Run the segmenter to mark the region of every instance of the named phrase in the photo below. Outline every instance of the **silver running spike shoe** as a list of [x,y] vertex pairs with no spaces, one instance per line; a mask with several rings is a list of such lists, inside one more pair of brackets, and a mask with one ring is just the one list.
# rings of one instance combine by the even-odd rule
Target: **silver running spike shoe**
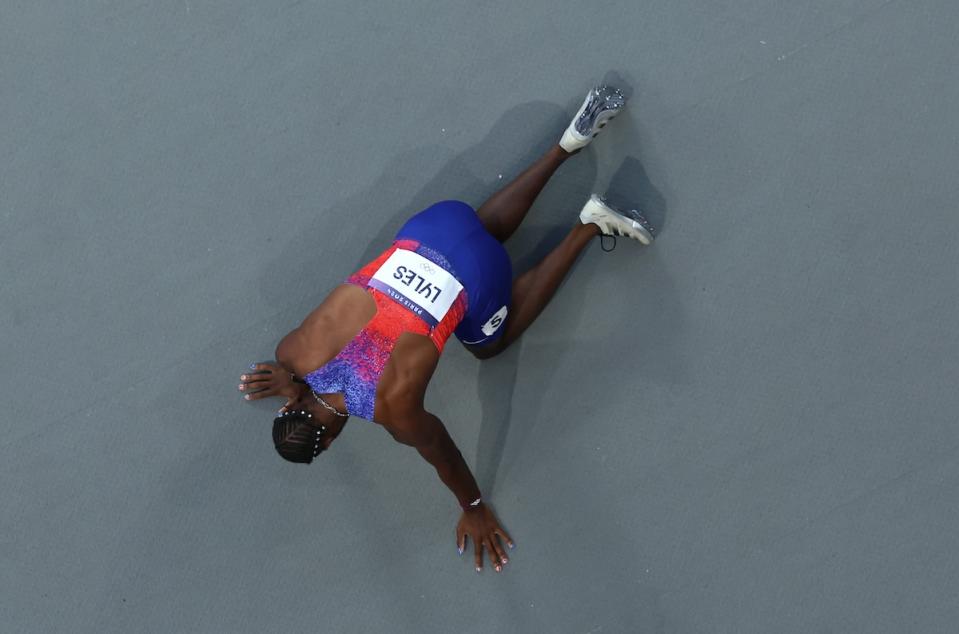
[[603,198],[594,193],[584,206],[580,214],[580,220],[585,224],[592,223],[598,225],[604,235],[622,236],[637,240],[644,245],[650,245],[654,239],[654,232],[653,228],[646,218],[636,210],[620,210],[613,207]]
[[569,153],[586,146],[610,120],[614,118],[626,106],[626,98],[620,90],[610,86],[600,86],[590,90],[580,109],[561,138],[560,146]]

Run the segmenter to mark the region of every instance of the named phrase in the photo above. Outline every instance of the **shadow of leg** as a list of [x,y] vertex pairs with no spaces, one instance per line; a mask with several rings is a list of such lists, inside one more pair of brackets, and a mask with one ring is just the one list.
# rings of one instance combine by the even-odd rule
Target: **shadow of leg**
[[648,219],[655,229],[657,235],[661,234],[666,218],[666,203],[665,199],[658,189],[651,183],[645,170],[639,160],[633,157],[626,157],[610,181],[606,195],[612,205],[622,208],[638,209]]

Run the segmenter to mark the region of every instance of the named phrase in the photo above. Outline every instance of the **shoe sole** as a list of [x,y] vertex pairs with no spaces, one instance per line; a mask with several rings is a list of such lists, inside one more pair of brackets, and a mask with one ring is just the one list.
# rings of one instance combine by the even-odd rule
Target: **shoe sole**
[[581,141],[585,141],[596,137],[601,129],[603,128],[625,108],[626,100],[622,93],[616,89],[611,89],[613,95],[619,97],[621,104],[614,109],[610,108],[601,112],[597,116],[597,121],[594,132],[590,135],[584,135],[576,129],[576,123],[584,113],[590,103],[590,97],[595,93],[597,99],[601,99],[606,102],[610,101],[612,97],[600,97],[600,92],[609,87],[603,86],[601,87],[592,89],[572,120],[571,131],[574,137]]

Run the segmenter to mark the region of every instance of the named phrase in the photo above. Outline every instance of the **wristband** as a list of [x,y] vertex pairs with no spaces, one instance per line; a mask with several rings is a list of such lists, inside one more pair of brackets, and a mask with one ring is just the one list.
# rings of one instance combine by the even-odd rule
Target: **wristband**
[[473,502],[471,502],[467,505],[465,505],[461,504],[461,508],[465,511],[466,510],[470,510],[470,508],[474,508],[478,506],[479,505],[481,501],[481,497],[476,498]]

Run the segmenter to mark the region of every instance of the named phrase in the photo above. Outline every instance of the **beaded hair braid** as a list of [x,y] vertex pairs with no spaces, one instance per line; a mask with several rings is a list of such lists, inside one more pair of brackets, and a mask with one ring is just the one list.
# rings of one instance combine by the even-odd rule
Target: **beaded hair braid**
[[316,425],[310,412],[299,410],[285,412],[274,419],[273,428],[273,439],[276,450],[285,459],[291,462],[309,464],[323,451],[321,440],[326,430],[326,425]]

